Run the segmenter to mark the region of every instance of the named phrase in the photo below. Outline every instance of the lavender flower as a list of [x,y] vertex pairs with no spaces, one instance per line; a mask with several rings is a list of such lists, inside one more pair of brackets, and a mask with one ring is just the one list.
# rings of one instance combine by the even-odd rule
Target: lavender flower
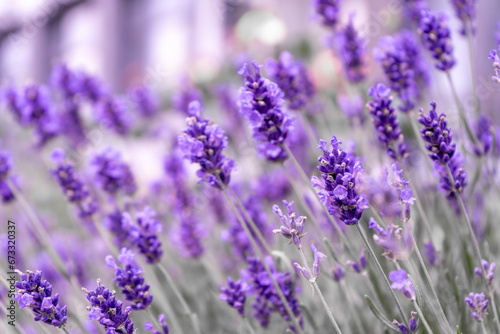
[[483,321],[487,314],[486,310],[489,302],[485,297],[484,293],[473,293],[471,292],[468,297],[465,298],[465,301],[469,307],[471,311],[471,315],[476,321],[481,322]]
[[319,194],[321,203],[326,206],[330,215],[337,215],[341,221],[348,225],[353,225],[357,224],[363,213],[364,209],[368,208],[367,202],[365,198],[357,193],[356,185],[358,173],[362,170],[360,163],[354,159],[355,158],[339,148],[340,143],[334,135],[331,140],[332,149],[328,150],[326,146],[327,142],[321,139],[318,148],[323,151],[323,155],[317,159],[320,164],[317,168],[321,172],[323,181],[314,176],[311,178],[312,186],[321,188]]
[[135,261],[133,252],[126,248],[122,248],[118,257],[119,263],[123,265],[123,269],[117,265],[113,256],[109,255],[105,258],[107,266],[115,269],[115,281],[118,287],[122,287],[121,291],[127,300],[132,302],[131,309],[139,310],[146,309],[151,304],[153,297],[149,292],[150,285],[144,283],[144,278],[142,277],[143,271],[137,264]]
[[[492,76],[492,80],[495,82],[500,83],[500,58],[496,49],[495,51],[494,49],[490,51],[489,56],[488,58],[493,60],[493,66],[495,70],[496,76]],[[499,52],[500,50],[500,43],[499,45]]]
[[288,158],[283,146],[284,145],[289,131],[291,130],[294,119],[283,106],[284,102],[284,95],[278,85],[260,76],[260,70],[261,66],[256,61],[252,62],[253,73],[246,62],[237,74],[244,77],[244,86],[240,87],[238,104],[240,108],[240,113],[249,121],[250,125],[253,129],[253,137],[257,142],[257,150],[259,154],[271,161],[282,161]]
[[408,328],[405,324],[401,323],[400,323],[396,320],[393,321],[393,324],[397,326],[399,329],[401,334],[402,333],[407,334],[412,333],[417,329],[418,325],[418,314],[415,312],[411,312],[411,316],[409,324],[410,326],[409,330]]
[[418,32],[424,46],[430,53],[433,58],[437,61],[436,68],[445,72],[450,70],[455,64],[455,60],[452,54],[453,48],[451,41],[451,33],[447,21],[447,16],[443,13],[438,13],[438,14],[428,11],[423,11],[420,21]]
[[53,152],[51,157],[53,162],[57,164],[56,168],[52,169],[51,172],[57,181],[68,201],[77,205],[79,217],[88,217],[95,213],[97,209],[97,203],[93,197],[90,194],[87,188],[75,173],[73,164],[65,161],[66,153],[61,149],[55,149]]
[[368,226],[371,229],[375,229],[376,233],[373,237],[375,243],[384,249],[383,255],[390,261],[396,261],[401,259],[405,260],[410,256],[412,249],[412,238],[410,233],[406,228],[404,232],[403,229],[398,226],[391,223],[384,229],[371,217]]
[[372,120],[375,128],[378,133],[378,140],[383,143],[389,156],[395,160],[406,157],[407,153],[403,135],[401,132],[395,113],[395,109],[391,105],[392,101],[392,97],[390,96],[391,90],[380,83],[369,88],[368,94],[372,97],[372,101],[368,102],[366,106],[369,110],[371,115],[373,116]]
[[481,114],[478,119],[476,123],[475,130],[475,134],[479,141],[480,147],[474,146],[473,149],[474,153],[478,156],[485,155],[489,153],[493,145],[494,140],[492,132],[492,128],[491,121],[485,115]]
[[79,143],[80,144],[86,140],[84,130],[84,126],[81,117],[79,113],[79,108],[78,104],[74,102],[72,98],[68,98],[62,101],[62,106],[60,110],[60,122],[61,132],[65,134],[70,140],[73,146],[78,147]]
[[101,100],[94,105],[94,112],[96,120],[106,128],[113,131],[122,136],[126,135],[128,133],[131,126],[131,120],[127,108],[125,101],[121,98],[117,97],[109,97]]
[[132,195],[137,189],[136,183],[133,175],[128,165],[122,161],[120,153],[110,148],[108,148],[101,153],[94,156],[91,161],[91,165],[93,166],[96,183],[105,191],[111,195],[115,196],[118,192],[122,192],[128,195]]
[[7,109],[14,114],[14,116],[18,122],[22,121],[23,114],[22,107],[22,98],[20,90],[15,85],[9,85],[8,87],[2,90],[1,99],[2,103],[6,105]]
[[456,195],[456,192],[461,193],[467,184],[467,174],[463,166],[463,158],[461,154],[457,152],[453,157],[447,164],[449,168],[453,178],[451,181],[445,167],[441,165],[436,164],[435,167],[436,172],[439,174],[440,179],[439,183],[441,188],[444,192],[448,200],[454,205],[457,212],[460,212]]
[[344,71],[349,81],[353,83],[359,83],[366,77],[365,64],[365,41],[359,34],[354,27],[353,20],[354,15],[351,13],[348,24],[344,28],[340,30],[337,36],[336,42],[339,53],[344,66]]
[[438,256],[433,244],[431,241],[426,241],[428,242],[424,242],[424,254],[426,257],[429,264],[429,265],[438,267],[437,266],[439,265]]
[[81,83],[81,78],[78,72],[74,71],[69,68],[64,64],[57,64],[52,68],[52,72],[50,78],[50,82],[52,86],[61,90],[66,98],[72,98],[82,90]]
[[474,268],[474,273],[479,276],[483,276],[483,269],[485,273],[485,278],[488,284],[491,284],[494,277],[494,273],[496,269],[496,264],[495,262],[491,262],[491,264],[487,261],[483,259],[481,261],[481,265],[482,269],[477,267]]
[[430,67],[427,61],[424,57],[422,53],[422,47],[419,43],[417,38],[414,32],[409,30],[403,30],[395,36],[397,43],[402,49],[404,51],[409,64],[410,64],[413,74],[414,80],[418,86],[419,89],[413,88],[415,90],[415,94],[419,97],[420,89],[427,87],[430,83],[430,76],[429,69]]
[[113,292],[101,285],[100,278],[97,281],[97,288],[91,291],[84,288],[81,289],[86,293],[86,298],[92,305],[87,307],[89,319],[97,321],[104,326],[107,334],[116,334],[114,333],[130,334],[134,334],[134,325],[130,318],[131,307],[127,307],[123,310],[123,302],[116,299],[114,290]]
[[413,64],[408,56],[406,51],[401,44],[399,40],[390,36],[385,36],[379,40],[379,48],[374,51],[375,58],[379,61],[390,84],[390,88],[397,93],[403,103],[399,108],[402,112],[409,112],[415,107],[416,103],[417,89],[415,79],[415,73],[413,70]]
[[333,270],[333,277],[335,281],[339,282],[345,275],[345,273],[342,267],[337,263],[334,269]]
[[220,287],[220,291],[222,292],[219,296],[220,300],[226,301],[228,305],[236,309],[241,316],[244,316],[245,312],[246,291],[248,290],[248,286],[245,282],[241,280],[235,281],[229,276],[227,280],[228,287]]
[[470,24],[471,34],[474,34],[475,30],[472,24],[473,20],[475,16],[476,4],[476,0],[451,0],[452,5],[454,8],[456,17],[461,21],[462,25],[460,29],[460,33],[465,36],[467,33],[467,24]]
[[284,238],[290,239],[290,243],[294,244],[299,250],[301,248],[301,244],[300,240],[304,235],[303,231],[304,229],[304,223],[307,218],[303,216],[296,217],[295,213],[293,209],[293,202],[288,203],[285,199],[283,202],[287,208],[288,217],[285,216],[277,205],[273,205],[273,212],[277,214],[280,218],[283,225],[280,229],[274,229],[272,233],[280,233]]
[[145,117],[152,117],[158,111],[159,107],[159,102],[157,97],[151,89],[144,85],[135,85],[128,90],[128,95],[131,100],[135,105],[140,114]]
[[159,318],[160,325],[161,323],[163,333],[162,333],[159,331],[155,330],[153,326],[149,321],[145,322],[144,327],[145,330],[150,331],[154,334],[169,334],[169,329],[166,323],[164,314],[160,314],[158,320]]
[[428,114],[424,114],[422,108],[420,108],[418,121],[425,127],[419,131],[422,133],[422,137],[427,144],[426,147],[429,152],[429,157],[438,164],[445,165],[449,163],[455,152],[456,146],[452,141],[452,134],[451,130],[447,125],[446,115],[443,113],[438,116],[436,110],[436,102],[431,102],[430,104],[432,108]]
[[404,5],[404,12],[407,17],[417,24],[419,23],[422,16],[422,12],[428,10],[428,5],[426,0],[405,0],[403,1]]
[[362,247],[359,259],[359,261],[355,261],[349,260],[346,261],[346,265],[352,267],[353,270],[358,273],[361,273],[363,269],[367,268],[366,267],[367,261],[366,263],[365,249],[363,248]]
[[[326,258],[326,255],[323,253],[319,252],[313,243],[311,245],[311,249],[313,253],[314,257],[312,273],[314,280],[315,278],[316,280],[320,273],[320,268],[319,263],[320,259],[325,258]],[[365,263],[366,266],[366,260],[364,263]],[[363,257],[364,259],[364,255],[363,253]]]
[[163,253],[161,249],[161,242],[158,238],[158,233],[162,231],[162,226],[156,219],[156,212],[147,206],[141,212],[136,213],[136,221],[137,225],[134,225],[132,219],[128,213],[124,213],[122,219],[122,225],[126,225],[130,226],[129,236],[133,245],[137,246],[140,253],[146,257],[146,262],[152,264],[156,263],[160,260]]
[[80,73],[81,77],[81,93],[84,98],[90,101],[95,104],[101,100],[110,99],[109,88],[98,78],[85,73]]
[[314,11],[315,9],[316,14],[321,22],[325,27],[334,28],[337,24],[339,16],[340,6],[340,0],[313,0],[311,1]]
[[15,286],[18,290],[14,298],[18,303],[20,308],[28,307],[34,312],[35,316],[34,321],[41,321],[45,323],[59,328],[64,327],[67,321],[67,306],[59,306],[59,294],[57,293],[52,297],[52,285],[46,280],[42,280],[42,272],[38,271],[34,273],[28,270],[25,274],[16,269],[16,271],[21,277],[21,281],[16,281]]
[[195,101],[199,101],[199,103],[203,103],[203,97],[201,91],[195,87],[191,87],[187,78],[183,78],[180,85],[182,89],[178,93],[174,94],[171,100],[172,106],[177,110],[186,114],[186,115],[193,116],[189,111],[191,102]]
[[9,175],[9,173],[12,168],[12,161],[10,152],[6,151],[0,151],[0,194],[3,203],[8,203],[14,199],[14,195],[12,191],[7,183],[7,179],[15,184],[15,178]]
[[403,292],[404,296],[411,300],[415,300],[415,289],[412,282],[408,277],[407,272],[402,269],[390,272],[389,277],[393,282],[390,288],[400,290]]
[[295,60],[292,54],[287,51],[282,51],[278,61],[269,58],[266,63],[266,71],[272,80],[277,83],[277,84],[285,94],[285,98],[289,103],[289,108],[293,110],[298,110],[305,106],[310,99],[315,95],[315,88],[308,75],[307,70],[303,63],[299,60]]
[[186,123],[188,127],[178,138],[179,147],[183,154],[184,158],[200,165],[200,169],[196,172],[200,178],[200,182],[205,181],[212,186],[222,190],[229,184],[231,171],[234,169],[234,161],[224,156],[223,151],[227,146],[227,138],[222,130],[217,125],[206,119],[201,119],[201,107],[199,101],[194,101],[189,104],[189,109],[188,113],[192,116],[186,119]]

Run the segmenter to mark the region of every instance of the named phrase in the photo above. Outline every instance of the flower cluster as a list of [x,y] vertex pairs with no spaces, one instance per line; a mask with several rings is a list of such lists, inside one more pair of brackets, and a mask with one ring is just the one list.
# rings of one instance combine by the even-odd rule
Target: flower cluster
[[413,86],[414,93],[419,96],[421,89],[425,89],[430,83],[430,67],[422,52],[422,48],[414,31],[407,30],[403,30],[395,36],[397,45],[402,48],[413,73],[413,77],[417,87]]
[[229,304],[228,305],[236,309],[241,316],[244,316],[245,310],[246,292],[248,288],[247,284],[243,281],[239,280],[235,282],[231,277],[228,277],[227,281],[228,287],[220,287],[220,291],[222,292],[219,296],[220,300],[225,301]]
[[296,215],[293,209],[293,202],[288,203],[285,199],[283,202],[287,208],[288,217],[283,214],[280,208],[276,205],[273,206],[273,212],[277,214],[281,220],[283,226],[279,229],[274,229],[272,233],[280,233],[284,237],[290,240],[290,243],[294,244],[297,248],[301,249],[301,244],[300,240],[304,235],[304,223],[307,218],[303,216],[296,217]]
[[156,219],[156,212],[149,207],[147,206],[141,211],[136,214],[136,223],[135,225],[129,213],[123,213],[122,220],[122,226],[129,226],[129,238],[134,246],[138,247],[140,253],[144,255],[148,263],[155,263],[159,261],[163,253],[161,249],[162,244],[158,237],[158,233],[162,231],[162,226]]
[[127,109],[126,102],[122,98],[118,97],[110,97],[99,100],[94,107],[94,114],[97,122],[101,124],[106,128],[111,130],[122,136],[126,135],[129,131],[132,124],[131,122],[131,118]]
[[366,249],[362,248],[360,254],[359,260],[357,261],[348,260],[346,261],[346,265],[351,267],[355,272],[360,273],[366,268],[367,263],[365,254],[365,250]]
[[150,88],[144,85],[135,85],[128,90],[128,95],[136,107],[140,114],[146,117],[150,117],[154,116],[157,112],[159,108],[159,102],[157,97]]
[[191,86],[187,78],[183,78],[180,84],[181,90],[172,96],[171,102],[174,109],[183,113],[189,116],[193,116],[189,112],[190,107],[189,106],[191,102],[195,101],[199,101],[199,103],[203,103],[203,98],[202,94],[200,90],[196,88]]
[[339,15],[340,8],[340,0],[313,0],[312,5],[319,19],[323,25],[330,28],[334,28],[337,24]]
[[154,334],[169,334],[169,328],[166,323],[165,316],[164,314],[160,314],[158,320],[159,318],[160,325],[161,323],[163,333],[162,333],[159,331],[154,329],[153,325],[149,321],[145,322],[144,327],[145,330],[150,331]]
[[130,168],[127,164],[122,161],[120,153],[112,148],[108,148],[99,154],[97,154],[92,158],[91,163],[94,169],[95,181],[102,189],[111,195],[115,196],[118,192],[122,192],[128,195],[134,194],[137,188],[135,180]]
[[[493,60],[493,64],[492,64],[495,70],[496,76],[492,76],[492,80],[495,82],[500,83],[500,58],[496,50],[491,50],[489,54],[489,59],[491,59]],[[499,52],[500,50],[500,43],[499,45]]]
[[436,68],[442,71],[449,71],[455,64],[455,60],[452,54],[453,48],[451,41],[451,33],[447,22],[447,18],[443,12],[438,14],[428,11],[423,11],[420,20],[418,32],[424,46],[430,53],[433,58],[437,61]]
[[6,151],[0,151],[0,194],[3,203],[8,203],[14,199],[14,195],[7,182],[8,181],[15,182],[15,178],[9,175],[10,171],[12,168],[12,161],[10,152]]
[[97,203],[87,188],[76,174],[72,163],[65,161],[66,153],[61,149],[55,149],[53,152],[51,157],[53,162],[57,164],[55,168],[50,171],[56,179],[68,201],[77,205],[79,216],[83,218],[93,215],[97,209]]
[[478,156],[487,155],[490,151],[494,144],[494,138],[492,132],[492,125],[490,119],[485,116],[481,114],[478,119],[475,125],[475,133],[476,137],[479,141],[478,146],[474,145],[473,149],[474,153]]
[[[459,32],[463,35],[469,33],[474,34],[473,20],[475,16],[476,7],[475,9],[477,0],[451,0],[452,5],[454,8],[457,18],[461,21],[462,25]],[[470,32],[468,32],[467,25],[469,25]]]
[[353,225],[357,224],[363,213],[364,209],[368,208],[368,204],[365,198],[357,193],[356,185],[357,179],[357,175],[362,169],[360,163],[351,155],[339,148],[340,143],[334,135],[331,140],[331,150],[327,150],[327,142],[321,139],[318,148],[323,151],[323,155],[318,158],[320,165],[316,168],[321,172],[322,182],[314,175],[311,180],[313,187],[317,187],[321,188],[319,194],[322,204],[326,206],[331,215],[338,215],[341,221],[348,225]]
[[199,164],[200,168],[196,174],[200,177],[200,181],[205,181],[212,186],[223,190],[229,183],[230,179],[230,175],[235,165],[233,160],[228,158],[223,154],[223,150],[227,147],[227,138],[224,133],[224,131],[211,121],[201,118],[201,106],[198,101],[194,101],[189,104],[188,114],[191,116],[186,119],[186,123],[188,127],[178,138],[179,147],[185,158],[193,163]]
[[391,90],[380,83],[369,88],[368,94],[372,97],[372,101],[367,103],[367,107],[371,115],[373,116],[372,121],[377,132],[379,141],[383,143],[389,156],[395,160],[406,157],[406,146],[404,142],[404,138],[399,127],[399,123],[395,114],[395,110],[391,105],[392,101],[392,97],[390,96]]
[[246,62],[237,74],[244,77],[244,86],[240,87],[238,104],[240,108],[240,112],[248,121],[253,130],[253,137],[257,142],[257,149],[259,154],[271,161],[282,161],[288,158],[284,147],[288,132],[291,130],[294,119],[284,107],[284,94],[278,85],[260,76],[260,65],[255,61],[251,63],[253,71]]
[[47,324],[57,327],[63,327],[67,321],[67,306],[59,306],[59,294],[57,293],[52,296],[52,285],[46,280],[42,280],[42,272],[38,271],[35,273],[27,270],[25,274],[17,270],[17,274],[21,275],[21,280],[16,282],[15,285],[17,292],[14,298],[18,303],[21,309],[27,307],[31,309],[35,315],[34,321],[41,321]]
[[285,93],[285,98],[289,103],[289,108],[293,110],[298,110],[305,106],[310,99],[314,96],[315,92],[314,86],[310,79],[305,66],[301,61],[295,60],[292,54],[287,51],[282,51],[278,61],[269,58],[266,63],[266,71],[270,77],[280,88]]
[[473,293],[471,292],[468,297],[465,298],[465,301],[469,307],[471,311],[472,316],[476,321],[481,322],[483,321],[487,314],[486,310],[489,302],[485,297],[484,293]]
[[134,324],[130,319],[131,306],[123,309],[123,302],[116,299],[114,291],[111,291],[101,284],[100,278],[98,279],[96,289],[89,291],[83,287],[82,289],[86,294],[87,299],[91,305],[87,307],[88,315],[89,319],[97,321],[105,328],[107,334],[123,333],[124,334],[134,334]]
[[383,254],[388,260],[393,261],[408,259],[411,253],[413,244],[412,237],[408,229],[403,230],[403,229],[391,223],[384,229],[372,218],[370,219],[368,227],[375,230],[377,234],[373,235],[374,242],[386,251]]
[[126,248],[122,248],[118,257],[119,263],[125,267],[122,268],[117,265],[114,258],[110,255],[106,256],[105,260],[108,267],[115,269],[115,281],[118,287],[122,288],[122,292],[126,299],[127,300],[132,302],[131,309],[139,310],[146,309],[151,304],[153,297],[149,292],[150,285],[144,283],[144,278],[142,277],[143,271],[137,264],[135,261],[133,252]]
[[494,277],[494,273],[496,269],[496,264],[495,262],[491,262],[491,264],[487,261],[483,259],[481,261],[481,267],[483,268],[475,267],[474,269],[474,273],[479,276],[483,277],[483,270],[484,270],[486,282],[489,284],[493,283],[492,282]]
[[406,298],[413,300],[415,300],[415,289],[412,282],[408,277],[408,275],[404,269],[398,269],[400,270],[393,271],[389,273],[389,277],[393,282],[390,287],[393,289],[401,290]]
[[365,42],[355,28],[353,22],[353,15],[351,15],[348,24],[338,32],[336,40],[337,48],[344,66],[344,71],[349,81],[353,83],[359,83],[366,77],[365,64]]
[[428,4],[426,0],[404,0],[403,2],[404,6],[403,9],[406,16],[410,19],[417,24],[419,23],[422,16],[422,12],[428,10]]
[[447,165],[451,173],[452,178],[451,180],[449,176],[445,166],[441,165],[435,165],[435,169],[440,177],[439,183],[441,189],[445,194],[447,198],[455,207],[458,213],[459,210],[456,192],[462,193],[464,188],[467,184],[467,174],[463,166],[463,158],[460,153],[456,153],[450,160]]

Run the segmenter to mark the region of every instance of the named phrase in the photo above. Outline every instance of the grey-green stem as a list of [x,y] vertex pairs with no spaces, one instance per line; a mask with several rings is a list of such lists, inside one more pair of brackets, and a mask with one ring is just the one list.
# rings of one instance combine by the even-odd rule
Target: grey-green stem
[[413,304],[419,316],[419,319],[423,322],[424,326],[429,334],[433,334],[433,332],[428,323],[422,311],[418,305],[419,304],[415,301],[417,300],[413,300]]

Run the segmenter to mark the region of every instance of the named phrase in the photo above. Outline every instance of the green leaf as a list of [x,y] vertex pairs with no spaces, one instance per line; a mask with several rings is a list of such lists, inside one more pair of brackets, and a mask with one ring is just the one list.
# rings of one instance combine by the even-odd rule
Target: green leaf
[[371,310],[378,320],[383,324],[390,329],[394,331],[399,332],[399,328],[398,328],[383,315],[374,304],[368,295],[365,295],[365,299],[366,299]]

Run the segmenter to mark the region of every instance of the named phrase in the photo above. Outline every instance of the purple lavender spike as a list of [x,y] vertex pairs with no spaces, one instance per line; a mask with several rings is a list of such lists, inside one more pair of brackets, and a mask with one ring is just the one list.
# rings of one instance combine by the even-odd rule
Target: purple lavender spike
[[299,249],[301,248],[301,244],[300,240],[304,235],[304,223],[307,218],[303,216],[296,217],[295,213],[292,206],[293,202],[288,203],[285,199],[283,202],[287,208],[288,214],[287,216],[283,215],[281,209],[276,205],[273,206],[273,212],[277,214],[280,218],[283,225],[280,229],[273,230],[273,233],[279,233],[286,238]]
[[473,293],[471,292],[468,297],[464,298],[471,311],[471,314],[474,319],[479,322],[483,321],[487,314],[486,310],[489,302],[485,297],[484,293]]
[[136,108],[142,116],[147,117],[152,117],[158,112],[159,108],[159,102],[158,98],[151,89],[144,85],[136,85],[128,89],[128,95],[130,99],[134,104]]
[[472,30],[470,33],[475,34],[475,29],[473,25],[473,21],[475,17],[476,11],[476,4],[477,0],[451,0],[451,3],[455,11],[455,14],[460,21],[461,21],[462,25],[460,29],[460,33],[465,36],[467,34],[467,30],[466,26],[469,25]]
[[374,242],[385,250],[383,254],[389,261],[395,261],[401,259],[407,259],[411,253],[412,249],[411,236],[407,230],[403,231],[403,229],[391,223],[384,229],[371,217],[368,227],[375,230],[376,233],[373,237]]
[[0,194],[3,203],[8,203],[14,199],[14,195],[12,191],[7,183],[9,181],[16,185],[16,178],[12,176],[8,176],[12,168],[12,160],[10,152],[6,151],[0,151]]
[[236,309],[241,316],[244,316],[245,312],[246,293],[249,288],[245,282],[241,280],[235,281],[230,277],[228,277],[227,282],[227,287],[220,287],[221,294],[219,296],[220,300],[226,301],[228,305]]
[[366,76],[365,61],[365,41],[360,35],[354,27],[353,22],[354,14],[351,14],[347,25],[338,32],[336,40],[337,48],[344,66],[344,71],[349,81],[353,83],[358,83],[363,81]]
[[129,131],[132,124],[132,122],[126,103],[123,98],[119,97],[109,97],[101,100],[95,104],[94,109],[94,114],[97,122],[101,124],[106,128],[117,133],[122,136],[126,135]]
[[91,161],[92,168],[93,166],[95,180],[99,187],[111,195],[115,196],[118,192],[122,192],[128,195],[134,194],[137,188],[135,180],[130,168],[127,164],[123,162],[119,152],[111,148],[107,148],[99,154],[96,154]]
[[[500,83],[500,58],[496,50],[491,50],[489,54],[489,59],[492,59],[493,61],[493,66],[495,70],[496,76],[492,76],[492,80],[495,82]],[[498,48],[499,50],[500,52],[500,43]]]
[[312,0],[311,3],[314,10],[319,21],[321,21],[321,24],[329,28],[335,28],[338,22],[339,17],[340,5],[340,0]]

